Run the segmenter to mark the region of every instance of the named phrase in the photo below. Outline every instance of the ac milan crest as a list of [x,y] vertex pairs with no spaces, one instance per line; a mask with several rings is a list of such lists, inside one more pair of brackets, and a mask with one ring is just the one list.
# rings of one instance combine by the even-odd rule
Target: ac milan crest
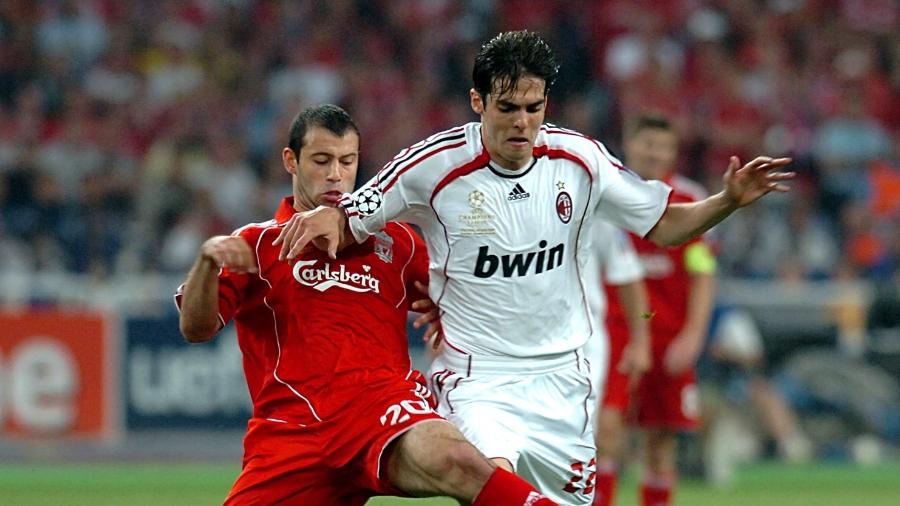
[[556,209],[559,219],[564,223],[568,223],[571,219],[573,206],[571,197],[567,192],[563,191],[558,194],[556,202]]

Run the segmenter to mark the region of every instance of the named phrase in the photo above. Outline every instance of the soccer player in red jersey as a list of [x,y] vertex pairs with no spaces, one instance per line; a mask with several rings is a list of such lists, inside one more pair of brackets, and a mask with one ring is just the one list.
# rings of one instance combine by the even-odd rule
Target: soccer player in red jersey
[[[622,455],[625,437],[625,412],[635,413],[637,425],[645,432],[644,474],[641,486],[642,505],[671,505],[676,472],[677,433],[698,427],[699,403],[694,366],[702,348],[713,305],[716,261],[707,243],[702,236],[676,247],[662,247],[632,234],[631,238],[643,265],[652,316],[650,320],[652,361],[651,368],[640,381],[634,394],[629,398],[628,379],[613,367],[608,368],[607,385],[602,403],[598,441],[597,490],[594,504],[606,506],[613,503],[618,462]],[[677,135],[667,119],[657,116],[641,116],[627,129],[624,146],[627,165],[645,179],[662,180],[673,188],[672,203],[692,203],[706,198],[699,185],[673,172],[677,157],[678,143]],[[623,310],[612,297],[607,318],[607,325],[611,343],[611,354],[614,358],[627,341],[628,329]]]
[[181,331],[190,342],[208,341],[232,318],[235,322],[254,411],[245,438],[243,467],[226,500],[225,504],[362,505],[373,495],[448,495],[474,505],[555,505],[518,476],[496,467],[434,410],[418,373],[410,370],[405,319],[413,291],[428,281],[428,260],[423,242],[408,225],[393,222],[361,244],[347,240],[335,259],[312,247],[290,262],[279,258],[281,247],[274,239],[293,214],[323,205],[333,207],[355,182],[359,152],[359,131],[348,114],[336,105],[321,105],[300,112],[291,126],[289,144],[283,151],[284,168],[292,175],[293,196],[283,199],[273,220],[245,226],[230,236],[215,236],[205,242],[176,299],[181,311]]

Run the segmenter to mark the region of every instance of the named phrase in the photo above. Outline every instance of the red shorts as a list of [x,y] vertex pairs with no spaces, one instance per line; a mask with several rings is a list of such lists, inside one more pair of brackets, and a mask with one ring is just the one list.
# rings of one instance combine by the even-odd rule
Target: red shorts
[[609,360],[607,368],[607,374],[601,406],[605,409],[614,409],[623,413],[628,410],[630,397],[629,384],[629,377],[619,371],[619,365],[628,339],[627,332],[622,332],[613,328],[609,328]]
[[696,383],[696,374],[693,369],[674,377],[665,372],[663,362],[667,346],[655,346],[652,350],[652,364],[650,370],[644,374],[634,392],[629,391],[628,376],[619,372],[618,366],[627,343],[627,335],[610,330],[610,359],[605,390],[602,402],[602,409],[614,409],[626,414],[627,419],[641,428],[659,428],[680,431],[689,431],[697,428],[699,424],[699,398]]
[[417,393],[414,381],[402,380],[389,384],[380,384],[377,389],[358,390],[348,400],[347,409],[338,411],[338,415],[306,426],[269,419],[253,418],[244,441],[245,453],[244,466],[225,501],[225,505],[362,505],[371,497],[377,495],[405,495],[391,485],[381,471],[383,453],[389,444],[415,425],[428,420],[443,420]]
[[666,373],[662,365],[662,354],[653,357],[653,366],[642,378],[632,398],[636,424],[641,428],[650,429],[657,428],[678,431],[689,431],[697,428],[699,424],[700,406],[695,371],[691,369],[677,376],[671,376]]

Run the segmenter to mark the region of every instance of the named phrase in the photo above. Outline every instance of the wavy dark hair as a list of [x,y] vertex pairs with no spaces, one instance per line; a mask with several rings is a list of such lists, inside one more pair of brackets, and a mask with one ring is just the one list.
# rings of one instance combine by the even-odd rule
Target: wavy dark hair
[[519,79],[527,75],[542,79],[545,83],[545,97],[556,79],[559,68],[556,57],[547,42],[537,33],[525,30],[500,33],[483,46],[475,58],[472,77],[474,88],[484,100],[492,92],[502,96],[515,89]]

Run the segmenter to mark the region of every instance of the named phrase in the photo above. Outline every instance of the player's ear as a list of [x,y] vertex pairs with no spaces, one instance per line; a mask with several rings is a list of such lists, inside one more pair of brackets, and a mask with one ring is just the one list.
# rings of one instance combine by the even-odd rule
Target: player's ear
[[293,175],[297,175],[297,165],[298,161],[292,149],[286,146],[282,151],[283,165],[286,171],[287,172]]
[[470,95],[470,105],[472,109],[475,113],[480,115],[484,113],[484,109],[485,105],[480,94],[473,88],[469,91]]

